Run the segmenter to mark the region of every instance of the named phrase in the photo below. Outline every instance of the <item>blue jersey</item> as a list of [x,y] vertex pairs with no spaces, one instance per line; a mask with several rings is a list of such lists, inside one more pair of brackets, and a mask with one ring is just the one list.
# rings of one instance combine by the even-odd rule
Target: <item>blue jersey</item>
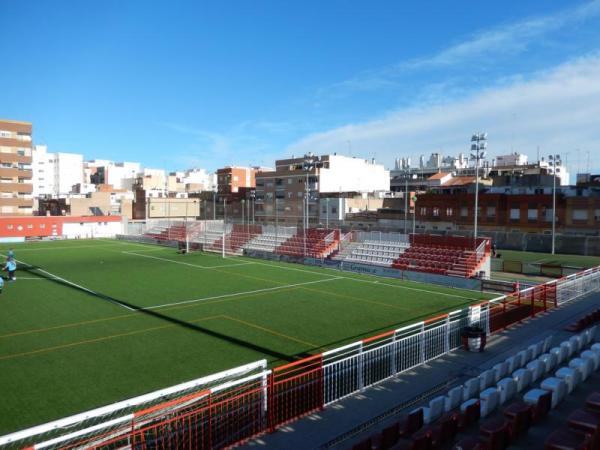
[[4,283],[4,280],[1,276],[0,278],[0,291],[3,287]]
[[13,250],[9,250],[8,253],[8,257],[10,258],[14,258],[14,252]]
[[9,260],[6,264],[6,269],[9,271],[15,271],[17,267],[17,265],[15,261],[13,260]]

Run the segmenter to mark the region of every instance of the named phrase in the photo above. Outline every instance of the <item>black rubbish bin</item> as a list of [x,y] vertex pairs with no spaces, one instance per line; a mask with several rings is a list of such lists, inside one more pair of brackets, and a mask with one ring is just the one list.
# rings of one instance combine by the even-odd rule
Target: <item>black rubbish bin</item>
[[468,326],[463,329],[461,333],[461,337],[463,348],[468,351],[475,352],[481,352],[484,350],[486,343],[486,335],[485,330],[478,326]]

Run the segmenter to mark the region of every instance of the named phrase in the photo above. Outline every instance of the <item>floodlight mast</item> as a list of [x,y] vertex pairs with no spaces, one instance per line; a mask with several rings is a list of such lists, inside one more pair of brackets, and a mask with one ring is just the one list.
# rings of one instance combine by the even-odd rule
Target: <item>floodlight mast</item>
[[307,237],[306,232],[309,222],[309,177],[310,171],[316,168],[319,157],[315,157],[312,153],[304,154],[303,169],[306,175],[305,184],[305,198],[303,210],[303,237],[304,257],[308,256],[307,255],[307,245],[306,241]]
[[548,155],[548,165],[553,168],[552,172],[553,180],[552,210],[552,235],[551,252],[554,256],[555,252],[555,245],[556,223],[556,184],[557,170],[562,164],[561,157],[558,153],[554,155]]
[[477,133],[472,135],[471,140],[471,152],[470,159],[475,161],[475,179],[476,177],[475,198],[474,223],[474,247],[476,248],[477,244],[478,230],[478,208],[479,186],[479,170],[480,160],[485,159],[486,153],[484,150],[487,148],[487,133],[483,132],[484,133]]

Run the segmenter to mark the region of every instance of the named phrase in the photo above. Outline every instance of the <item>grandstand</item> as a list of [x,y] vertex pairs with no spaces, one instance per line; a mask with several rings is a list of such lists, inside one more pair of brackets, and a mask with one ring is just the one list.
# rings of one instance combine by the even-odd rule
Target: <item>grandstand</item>
[[323,258],[329,256],[337,247],[339,240],[339,230],[315,229],[309,229],[305,232],[299,232],[294,235],[275,248],[274,252],[281,255],[292,256],[305,256],[316,258]]
[[[340,232],[342,231],[316,228],[305,231],[290,227],[275,228],[258,225],[224,225],[220,222],[211,226],[189,225],[187,234],[190,241],[202,244],[205,250],[235,255],[240,255],[249,252],[255,255],[262,253],[271,253],[293,258],[307,257],[321,259],[326,258],[339,263],[350,263],[368,265],[439,275],[468,278],[478,276],[484,271],[485,276],[490,276],[490,262],[491,244],[489,239],[482,238],[478,239],[475,248],[472,239],[458,236],[414,235],[403,235],[392,233]],[[159,240],[186,240],[186,224],[175,224],[168,227],[154,228],[145,233],[148,238]]]
[[394,262],[410,247],[411,244],[392,241],[365,240],[361,242],[351,242],[342,250],[332,258],[336,260],[361,263],[370,264],[381,265],[389,267],[393,267]]

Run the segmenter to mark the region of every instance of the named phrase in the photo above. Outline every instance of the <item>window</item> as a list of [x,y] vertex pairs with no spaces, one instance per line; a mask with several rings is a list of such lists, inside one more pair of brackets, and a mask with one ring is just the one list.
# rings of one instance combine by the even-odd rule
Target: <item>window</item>
[[303,192],[297,192],[297,197],[299,198],[303,198],[304,194]]
[[446,208],[446,216],[449,217],[453,216],[453,208]]
[[600,222],[600,209],[596,209],[595,212],[595,221]]
[[423,216],[427,215],[427,208],[425,207],[421,207],[420,210],[420,215]]
[[514,208],[514,207],[510,209],[510,220],[515,221],[521,220],[520,219],[520,209],[518,208]]
[[331,209],[332,214],[336,214],[337,212],[337,207],[333,206]]
[[587,221],[588,219],[588,211],[583,209],[578,209],[580,210],[573,210],[572,217],[574,221]]
[[467,217],[468,215],[468,207],[464,206],[460,208],[460,213],[461,217]]
[[536,209],[529,208],[528,211],[528,220],[531,221],[537,221],[538,217],[538,210]]
[[324,204],[322,208],[322,213],[325,214],[327,213],[327,208]]
[[439,217],[439,213],[440,213],[439,207],[433,207],[433,211],[432,209],[433,215],[435,217]]
[[486,210],[487,216],[489,218],[494,218],[496,215],[496,207],[494,206],[488,206]]
[[290,178],[288,178],[288,185],[292,184],[292,179]]

